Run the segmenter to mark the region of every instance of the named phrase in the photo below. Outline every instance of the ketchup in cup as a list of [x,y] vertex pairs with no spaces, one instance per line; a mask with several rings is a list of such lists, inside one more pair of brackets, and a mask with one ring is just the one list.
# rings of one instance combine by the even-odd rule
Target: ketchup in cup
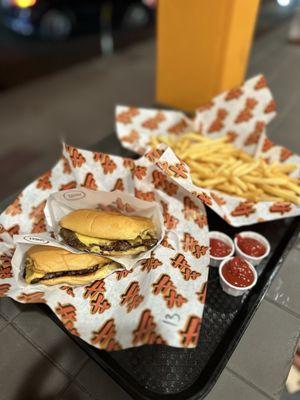
[[265,245],[258,240],[254,238],[245,236],[238,235],[237,238],[237,243],[238,247],[242,250],[242,252],[250,256],[255,257],[260,257],[264,255],[266,253],[267,249]]
[[241,288],[250,286],[254,282],[255,278],[254,274],[247,262],[242,257],[236,256],[231,259],[224,264],[222,268],[222,274],[225,280],[232,285]]
[[230,246],[223,241],[219,239],[214,238],[210,238],[210,255],[214,257],[220,258],[225,257],[229,255],[231,251],[231,246]]

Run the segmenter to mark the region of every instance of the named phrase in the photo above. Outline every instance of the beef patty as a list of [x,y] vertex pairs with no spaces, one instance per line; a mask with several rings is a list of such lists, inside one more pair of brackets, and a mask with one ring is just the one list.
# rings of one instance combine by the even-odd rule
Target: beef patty
[[112,241],[110,244],[104,245],[100,245],[96,243],[91,245],[87,246],[79,240],[74,232],[65,228],[60,229],[60,234],[66,243],[71,246],[79,250],[85,251],[95,246],[98,246],[100,250],[109,251],[125,251],[137,247],[144,246],[148,249],[152,247],[157,243],[157,239],[152,238],[143,240],[142,243],[137,244],[133,245],[125,240]]
[[[98,270],[100,266],[99,265],[95,265],[95,266],[88,268],[79,270],[61,271],[54,272],[50,273],[46,273],[43,277],[33,279],[30,284],[35,284],[41,281],[42,280],[47,280],[60,277],[67,276],[78,276],[87,275],[97,271]],[[24,277],[25,279],[26,271],[26,265],[25,263]],[[101,268],[102,268],[106,265],[102,265]]]

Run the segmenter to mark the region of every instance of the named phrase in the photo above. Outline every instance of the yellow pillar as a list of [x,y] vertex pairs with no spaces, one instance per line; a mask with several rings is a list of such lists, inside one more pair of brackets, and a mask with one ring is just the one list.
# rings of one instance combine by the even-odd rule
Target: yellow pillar
[[198,106],[208,101],[215,95],[223,91],[234,87],[242,83],[244,79],[259,4],[259,0],[159,0],[158,4],[157,61],[156,96],[158,102],[182,109],[193,110]]

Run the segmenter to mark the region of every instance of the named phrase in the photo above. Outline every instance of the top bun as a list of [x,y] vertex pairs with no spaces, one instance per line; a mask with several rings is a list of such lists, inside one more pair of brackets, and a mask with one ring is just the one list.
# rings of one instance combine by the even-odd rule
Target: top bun
[[61,227],[68,229],[80,234],[92,237],[111,240],[134,240],[140,235],[146,232],[151,232],[155,237],[155,227],[151,219],[138,216],[127,216],[117,212],[110,212],[98,210],[86,209],[79,209],[70,213],[61,219],[60,224]]
[[34,263],[34,270],[45,273],[63,271],[69,271],[85,269],[98,265],[102,266],[107,264],[112,263],[112,261],[104,257],[88,253],[80,254],[75,254],[68,251],[62,248],[40,245],[34,245],[27,251],[26,255],[32,259]]

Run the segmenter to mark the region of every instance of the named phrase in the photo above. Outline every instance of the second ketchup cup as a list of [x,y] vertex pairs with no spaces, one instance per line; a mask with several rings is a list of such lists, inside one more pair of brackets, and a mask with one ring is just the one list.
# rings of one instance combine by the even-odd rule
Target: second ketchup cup
[[[234,239],[234,243],[236,251],[236,254],[242,257],[248,261],[254,266],[256,266],[265,258],[269,255],[270,251],[270,244],[268,240],[263,236],[262,235],[252,231],[243,231],[238,234]],[[243,239],[247,238],[252,239],[254,239],[261,243],[265,248],[265,252],[262,255],[258,256],[251,255],[247,253],[241,249],[238,243],[238,237],[241,237]]]

